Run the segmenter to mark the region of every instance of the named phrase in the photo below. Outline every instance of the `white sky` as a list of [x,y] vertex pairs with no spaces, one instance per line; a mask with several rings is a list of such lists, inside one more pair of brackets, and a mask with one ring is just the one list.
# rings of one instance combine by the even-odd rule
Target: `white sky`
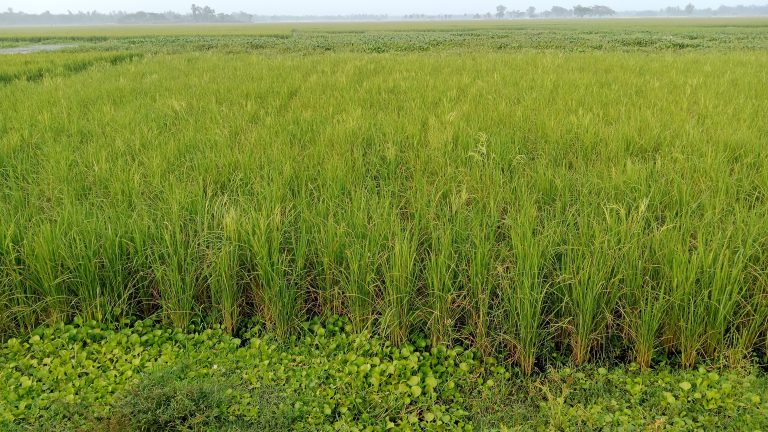
[[[382,14],[398,15],[414,13],[436,14],[443,13],[457,14],[495,11],[497,4],[503,4],[510,9],[525,10],[529,5],[541,10],[549,9],[553,5],[571,7],[576,4],[604,4],[616,10],[654,10],[669,6],[685,6],[689,0],[409,0],[232,0],[135,0],[131,1],[87,0],[0,0],[0,10],[5,10],[10,7],[17,11],[37,13],[49,10],[53,13],[97,10],[101,12],[108,12],[113,10],[160,12],[171,10],[179,12],[187,12],[192,3],[210,6],[218,12],[230,12],[241,11],[261,15],[313,15]],[[763,4],[764,0],[692,0],[693,4],[700,8],[717,7],[721,5],[754,4]]]

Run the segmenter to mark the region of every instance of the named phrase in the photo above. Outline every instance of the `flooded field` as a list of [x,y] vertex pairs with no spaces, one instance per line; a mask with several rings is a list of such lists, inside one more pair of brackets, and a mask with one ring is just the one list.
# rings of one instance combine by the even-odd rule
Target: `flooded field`
[[46,44],[44,45],[35,45],[15,47],[5,48],[0,48],[0,55],[19,54],[27,54],[39,52],[47,52],[63,50],[64,49],[76,47],[78,45],[68,44]]

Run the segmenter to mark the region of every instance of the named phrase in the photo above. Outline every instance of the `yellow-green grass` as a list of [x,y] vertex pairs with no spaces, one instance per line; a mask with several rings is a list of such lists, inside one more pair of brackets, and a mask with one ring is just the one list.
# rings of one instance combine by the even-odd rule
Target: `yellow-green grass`
[[61,77],[78,73],[88,68],[98,65],[114,65],[140,57],[142,54],[119,52],[108,53],[92,52],[82,53],[48,53],[1,55],[3,60],[0,64],[0,85],[6,85],[18,81],[39,81],[46,78]]
[[[764,50],[665,52],[572,52],[565,50],[495,52],[484,47],[473,52],[270,54],[181,53],[134,57],[128,62],[106,62],[46,80],[15,80],[0,88],[0,260],[0,332],[9,333],[76,316],[114,322],[127,315],[158,315],[177,327],[205,317],[234,332],[246,317],[259,319],[286,338],[310,315],[347,314],[357,331],[373,331],[397,344],[424,331],[434,343],[468,342],[518,361],[527,373],[556,353],[572,356],[577,364],[610,357],[649,366],[656,355],[669,355],[688,367],[703,359],[736,364],[766,350],[768,234],[768,56]],[[29,56],[66,62],[71,52]]]

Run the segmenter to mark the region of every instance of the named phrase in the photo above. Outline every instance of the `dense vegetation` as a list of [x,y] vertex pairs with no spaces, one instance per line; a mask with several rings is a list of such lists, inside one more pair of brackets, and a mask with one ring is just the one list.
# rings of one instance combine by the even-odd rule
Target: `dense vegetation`
[[241,341],[217,329],[179,331],[144,321],[122,323],[120,331],[91,321],[41,328],[22,339],[12,339],[0,348],[0,379],[5,384],[0,395],[0,428],[4,431],[226,431],[343,430],[347,431],[414,430],[536,430],[569,431],[598,430],[765,430],[768,424],[768,381],[741,372],[700,369],[686,372],[663,369],[645,373],[632,368],[591,368],[550,370],[534,379],[523,379],[476,352],[442,346],[427,348],[424,340],[396,348],[366,334],[352,334],[347,321],[332,318],[322,325],[316,321],[305,324],[300,336],[285,344],[253,328]]
[[[354,33],[341,26],[310,33],[315,41],[333,34],[361,45],[386,33],[412,43],[426,33],[477,41],[476,50],[437,50],[419,53],[306,52],[253,54],[195,50],[199,36],[173,36],[189,41],[189,51],[167,55],[103,51],[134,39],[109,37],[69,52],[7,57],[2,67],[0,143],[0,328],[4,335],[74,318],[114,323],[128,317],[161,316],[166,323],[182,328],[200,317],[219,324],[229,333],[238,332],[243,317],[259,317],[279,337],[289,337],[308,316],[346,315],[356,332],[371,331],[397,345],[423,331],[434,345],[466,341],[484,353],[513,359],[525,373],[563,355],[580,365],[594,359],[614,359],[649,367],[657,355],[691,368],[701,359],[737,364],[765,353],[768,316],[767,286],[768,190],[766,51],[752,47],[725,53],[735,32],[761,41],[768,33],[754,21],[732,22],[723,34],[695,21],[674,34],[699,44],[701,31],[715,48],[670,55],[662,51],[573,53],[563,50],[498,52],[487,45],[507,43],[498,27],[463,30],[441,26],[411,33],[396,29]],[[604,47],[628,36],[613,23],[594,25]],[[664,38],[668,28],[651,22],[643,30]],[[148,38],[162,52],[165,37]]]
[[577,20],[541,21],[537,20],[474,22],[396,23],[281,24],[243,25],[87,27],[17,28],[0,28],[0,47],[36,43],[55,43],[76,44],[81,50],[138,51],[145,53],[188,53],[195,50],[215,54],[236,53],[295,54],[354,52],[359,53],[461,51],[503,52],[542,51],[563,53],[576,52],[624,52],[695,51],[713,54],[735,50],[764,52],[768,47],[768,37],[764,19],[689,19],[682,20]]

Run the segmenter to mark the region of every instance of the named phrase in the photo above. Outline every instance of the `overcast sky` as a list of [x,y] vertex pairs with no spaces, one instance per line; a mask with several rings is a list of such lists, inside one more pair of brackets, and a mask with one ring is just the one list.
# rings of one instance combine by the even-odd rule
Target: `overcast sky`
[[[118,0],[0,0],[0,10],[5,10],[10,7],[17,11],[36,13],[48,10],[55,13],[71,10],[75,12],[97,10],[101,12],[107,12],[116,10],[161,12],[170,10],[187,13],[192,3],[211,6],[218,12],[232,12],[241,11],[261,15],[310,15],[383,14],[398,15],[414,13],[436,14],[443,13],[457,14],[494,11],[497,4],[504,4],[510,9],[525,10],[529,5],[544,11],[554,5],[570,7],[576,4],[604,4],[616,10],[640,10],[657,9],[669,6],[685,6],[689,0],[250,0]],[[721,5],[754,4],[764,4],[766,0],[693,0],[693,4],[700,8],[717,7]]]

